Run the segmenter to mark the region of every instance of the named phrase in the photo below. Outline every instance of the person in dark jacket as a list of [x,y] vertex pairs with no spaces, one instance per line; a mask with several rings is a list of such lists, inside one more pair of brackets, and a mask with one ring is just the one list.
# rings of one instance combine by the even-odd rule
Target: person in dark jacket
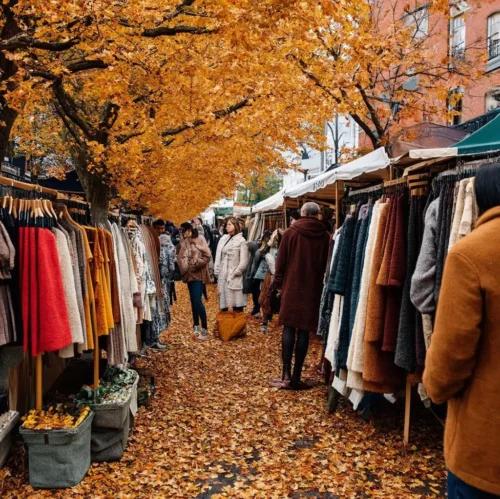
[[260,318],[260,305],[259,300],[262,284],[267,271],[264,255],[263,256],[262,251],[266,246],[271,236],[271,232],[265,230],[260,244],[255,242],[248,243],[248,246],[250,254],[250,262],[245,276],[246,290],[245,292],[252,295],[253,304],[253,308],[250,314],[256,318]]
[[[330,237],[323,223],[318,220],[319,206],[315,203],[306,203],[301,210],[301,219],[296,221],[293,226],[284,233],[279,249],[274,278],[274,285],[281,297],[279,324],[283,326],[282,349],[283,370],[281,381],[272,384],[281,388],[297,390],[309,388],[309,386],[301,381],[302,368],[308,351],[310,332],[317,331],[324,274],[327,263]],[[292,375],[292,359],[295,347],[295,362]]]

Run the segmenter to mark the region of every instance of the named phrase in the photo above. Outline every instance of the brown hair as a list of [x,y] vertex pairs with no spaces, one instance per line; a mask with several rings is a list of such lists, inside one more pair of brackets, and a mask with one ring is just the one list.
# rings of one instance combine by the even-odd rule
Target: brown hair
[[228,217],[226,220],[226,232],[227,230],[227,226],[228,222],[231,222],[235,228],[234,236],[240,233],[241,233],[241,228],[237,218],[235,217]]

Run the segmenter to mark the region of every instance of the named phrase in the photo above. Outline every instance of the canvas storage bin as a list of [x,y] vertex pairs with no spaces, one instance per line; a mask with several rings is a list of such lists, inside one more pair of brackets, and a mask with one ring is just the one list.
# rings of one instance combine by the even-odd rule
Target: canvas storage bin
[[92,410],[95,412],[94,427],[101,428],[115,429],[118,430],[123,429],[130,412],[132,403],[134,406],[134,417],[137,410],[137,386],[139,377],[136,372],[136,377],[135,381],[131,388],[127,397],[123,402],[117,402],[105,404],[89,404]]
[[42,430],[20,429],[21,435],[28,446],[29,464],[29,481],[32,486],[38,488],[66,488],[76,486],[86,475],[91,463],[91,430],[94,413],[90,412],[86,418],[77,428],[70,430]]
[[[14,411],[10,411],[4,415],[6,421],[4,425],[0,428],[0,469],[4,466],[9,456],[13,441],[12,437],[14,429],[19,420],[19,413]],[[2,419],[0,415],[0,424]]]
[[115,429],[92,427],[91,446],[91,456],[92,462],[108,462],[119,461],[122,457],[127,445],[130,428],[130,412],[122,429]]

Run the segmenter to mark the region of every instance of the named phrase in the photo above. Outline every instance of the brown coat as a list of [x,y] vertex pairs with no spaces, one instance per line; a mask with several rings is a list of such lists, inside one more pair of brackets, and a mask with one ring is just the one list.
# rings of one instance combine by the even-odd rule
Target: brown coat
[[194,238],[186,238],[178,245],[177,252],[178,250],[177,261],[180,269],[183,282],[201,281],[207,285],[210,281],[208,269],[208,264],[210,260],[211,253],[204,237],[198,237]]
[[314,218],[307,217],[296,221],[293,226],[284,233],[278,255],[274,280],[275,289],[282,291],[280,314],[279,324],[292,327],[311,332],[317,330],[324,275],[328,256],[330,237],[323,223]]
[[500,262],[499,258],[500,238],[500,206],[485,213],[478,221],[474,231],[454,245],[447,257],[440,294],[435,327],[427,357],[423,381],[431,399],[437,403],[449,402],[445,436],[445,452],[446,464],[450,471],[470,485],[490,493],[500,495]]
[[374,250],[367,307],[367,315],[365,329],[365,347],[363,377],[365,390],[377,393],[390,393],[397,390],[402,384],[402,372],[394,363],[394,353],[382,351],[387,300],[387,287],[379,284],[376,279],[384,272],[384,257],[391,231],[389,224],[391,220],[391,211],[394,207],[394,200],[381,206],[376,245]]

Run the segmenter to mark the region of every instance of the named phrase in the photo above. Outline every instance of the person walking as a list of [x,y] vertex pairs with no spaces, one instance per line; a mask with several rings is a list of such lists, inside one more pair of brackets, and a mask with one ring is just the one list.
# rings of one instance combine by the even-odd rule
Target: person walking
[[[265,255],[263,252],[266,247],[271,235],[270,231],[265,231],[261,240],[260,245],[254,242],[248,243],[250,255],[249,265],[245,277],[246,282],[248,282],[246,289],[246,294],[252,294],[253,308],[250,315],[259,318],[260,316],[260,306],[259,299],[262,285],[268,269],[265,259]],[[252,250],[254,254],[252,256]]]
[[247,243],[249,254],[249,263],[244,275],[243,290],[244,294],[252,294],[253,303],[253,307],[250,315],[256,315],[259,313],[258,294],[257,297],[257,301],[255,301],[255,297],[253,285],[253,265],[255,261],[255,257],[257,252],[259,248],[259,244],[254,241]]
[[212,232],[207,224],[203,224],[203,221],[201,217],[195,217],[193,220],[193,225],[197,230],[199,235],[203,235],[209,247],[211,247],[212,243]]
[[474,230],[470,234],[453,245],[446,259],[434,328],[426,360],[423,382],[431,399],[438,404],[448,402],[448,407],[444,443],[445,460],[448,471],[448,499],[492,499],[500,497],[500,363],[498,359],[500,352],[500,162],[481,166],[477,173],[474,185],[477,203],[481,215]]
[[[195,334],[202,340],[206,339],[208,334],[207,317],[206,310],[202,298],[204,287],[209,281],[208,265],[211,254],[204,237],[200,237],[197,230],[189,223],[182,223],[181,228],[182,240],[178,248],[178,253],[177,260],[181,273],[183,282],[187,283],[191,303],[194,327]],[[201,331],[200,328],[200,320],[201,322]]]
[[243,275],[248,266],[249,260],[249,253],[246,241],[241,233],[241,228],[236,218],[232,217],[227,219],[226,228],[227,233],[220,240],[218,246],[214,271],[218,281],[219,303],[221,311],[227,311],[230,307],[235,312],[242,312],[247,304],[247,297],[243,292]]
[[[301,381],[302,370],[309,346],[309,333],[317,330],[324,274],[327,263],[330,237],[323,223],[318,220],[319,206],[315,203],[308,202],[301,208],[301,218],[289,229],[284,232],[277,258],[274,286],[281,298],[279,325],[284,326],[282,340],[282,355],[283,367],[281,380],[273,381],[272,385],[282,388],[296,390],[309,388],[309,386]],[[295,350],[295,361],[292,375],[292,358]]]
[[267,267],[267,271],[262,285],[259,299],[263,318],[261,332],[267,333],[269,323],[272,319],[274,314],[279,312],[280,302],[277,292],[274,286],[274,277],[276,269],[276,260],[283,233],[283,229],[277,229],[273,233],[265,247],[262,251]]

